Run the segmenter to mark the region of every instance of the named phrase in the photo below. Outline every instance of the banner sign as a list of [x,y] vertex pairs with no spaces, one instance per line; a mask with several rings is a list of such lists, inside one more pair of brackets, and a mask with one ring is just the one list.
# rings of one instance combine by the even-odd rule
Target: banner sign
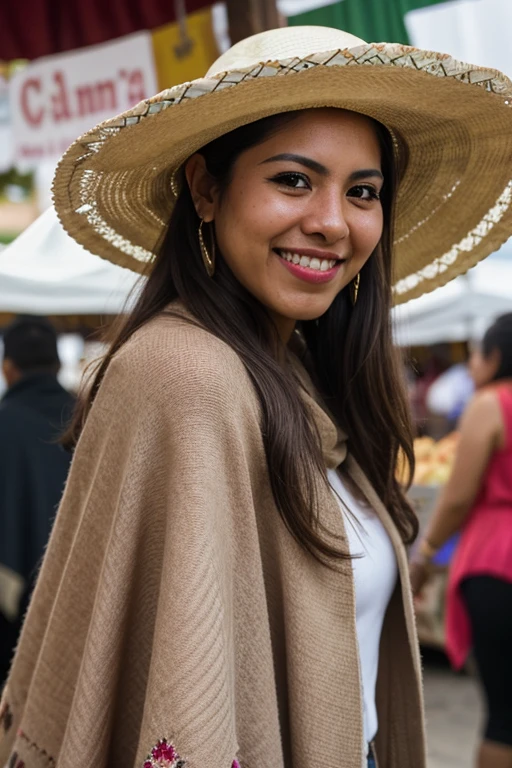
[[0,73],[0,174],[6,171],[12,166],[13,162],[12,131],[10,119],[8,84],[7,79]]
[[77,137],[103,120],[128,109],[158,91],[153,55],[151,33],[141,32],[111,42],[36,60],[11,78],[10,84],[10,104],[15,162],[20,169],[34,168],[43,160],[58,159]]

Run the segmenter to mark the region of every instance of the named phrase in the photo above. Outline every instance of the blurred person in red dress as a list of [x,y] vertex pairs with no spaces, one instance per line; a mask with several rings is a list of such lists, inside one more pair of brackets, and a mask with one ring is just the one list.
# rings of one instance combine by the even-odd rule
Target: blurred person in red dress
[[512,768],[512,312],[499,318],[487,331],[479,348],[472,351],[470,369],[477,390],[463,415],[460,426],[460,439],[453,473],[442,494],[427,530],[412,559],[411,576],[413,591],[417,594],[428,577],[428,565],[438,550],[455,533],[461,529],[461,537],[450,569],[446,622],[446,649],[454,668],[462,667],[472,647],[482,685],[487,712],[485,728],[477,759],[477,768]]

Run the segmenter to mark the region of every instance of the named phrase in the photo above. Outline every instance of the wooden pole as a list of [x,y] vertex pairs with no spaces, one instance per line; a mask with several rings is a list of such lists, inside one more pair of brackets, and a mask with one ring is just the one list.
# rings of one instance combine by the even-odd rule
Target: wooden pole
[[262,11],[264,29],[272,29],[284,25],[284,19],[277,9],[277,4],[276,0],[260,0]]
[[251,35],[280,26],[281,21],[276,4],[276,0],[227,0],[227,7],[230,37],[233,44]]

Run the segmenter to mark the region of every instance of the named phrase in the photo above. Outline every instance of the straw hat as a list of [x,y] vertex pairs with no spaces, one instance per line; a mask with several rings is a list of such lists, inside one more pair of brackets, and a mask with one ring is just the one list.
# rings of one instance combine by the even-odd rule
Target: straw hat
[[405,142],[409,158],[398,196],[394,264],[396,304],[441,286],[498,248],[512,233],[512,82],[498,71],[459,62],[449,56],[397,44],[370,44],[339,30],[320,27],[290,27],[263,32],[234,45],[215,62],[205,77],[164,91],[86,133],[69,148],[58,166],[53,187],[56,209],[66,230],[89,251],[140,273],[153,258],[174,206],[171,176],[191,154],[215,138],[242,125],[279,112],[325,106],[349,109],[371,116],[389,128],[398,146]]

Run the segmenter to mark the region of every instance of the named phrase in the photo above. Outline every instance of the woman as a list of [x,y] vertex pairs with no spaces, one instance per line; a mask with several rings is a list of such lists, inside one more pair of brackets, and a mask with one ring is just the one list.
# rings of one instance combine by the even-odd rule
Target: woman
[[[69,481],[3,699],[1,758],[16,766],[187,768],[357,768],[376,764],[389,768],[425,766],[420,670],[404,544],[414,539],[417,523],[394,477],[400,449],[412,460],[410,423],[388,324],[392,285],[400,298],[420,293],[460,273],[510,234],[512,216],[504,204],[489,227],[482,218],[509,187],[512,114],[504,102],[512,87],[501,74],[459,64],[446,57],[387,44],[372,46],[335,29],[294,28],[269,31],[238,44],[220,58],[204,79],[168,90],[80,138],[63,158],[54,183],[56,205],[69,233],[104,257],[149,275],[134,309],[125,320],[78,411],[70,441],[78,440]],[[501,157],[495,179],[482,172],[478,193],[474,189],[474,168],[487,168],[491,157]],[[392,258],[395,202],[398,241]],[[476,229],[468,257],[468,223]],[[425,104],[434,95],[438,112]]]
[[483,739],[479,749],[477,765],[481,768],[511,768],[512,764],[512,414],[512,313],[499,318],[486,332],[481,347],[473,352],[470,359],[470,369],[477,391],[462,417],[460,428],[460,440],[453,472],[411,566],[413,589],[418,592],[426,579],[428,562],[455,531],[463,530],[451,567],[447,603],[447,650],[454,667],[462,667],[472,646],[483,687],[487,712]]

